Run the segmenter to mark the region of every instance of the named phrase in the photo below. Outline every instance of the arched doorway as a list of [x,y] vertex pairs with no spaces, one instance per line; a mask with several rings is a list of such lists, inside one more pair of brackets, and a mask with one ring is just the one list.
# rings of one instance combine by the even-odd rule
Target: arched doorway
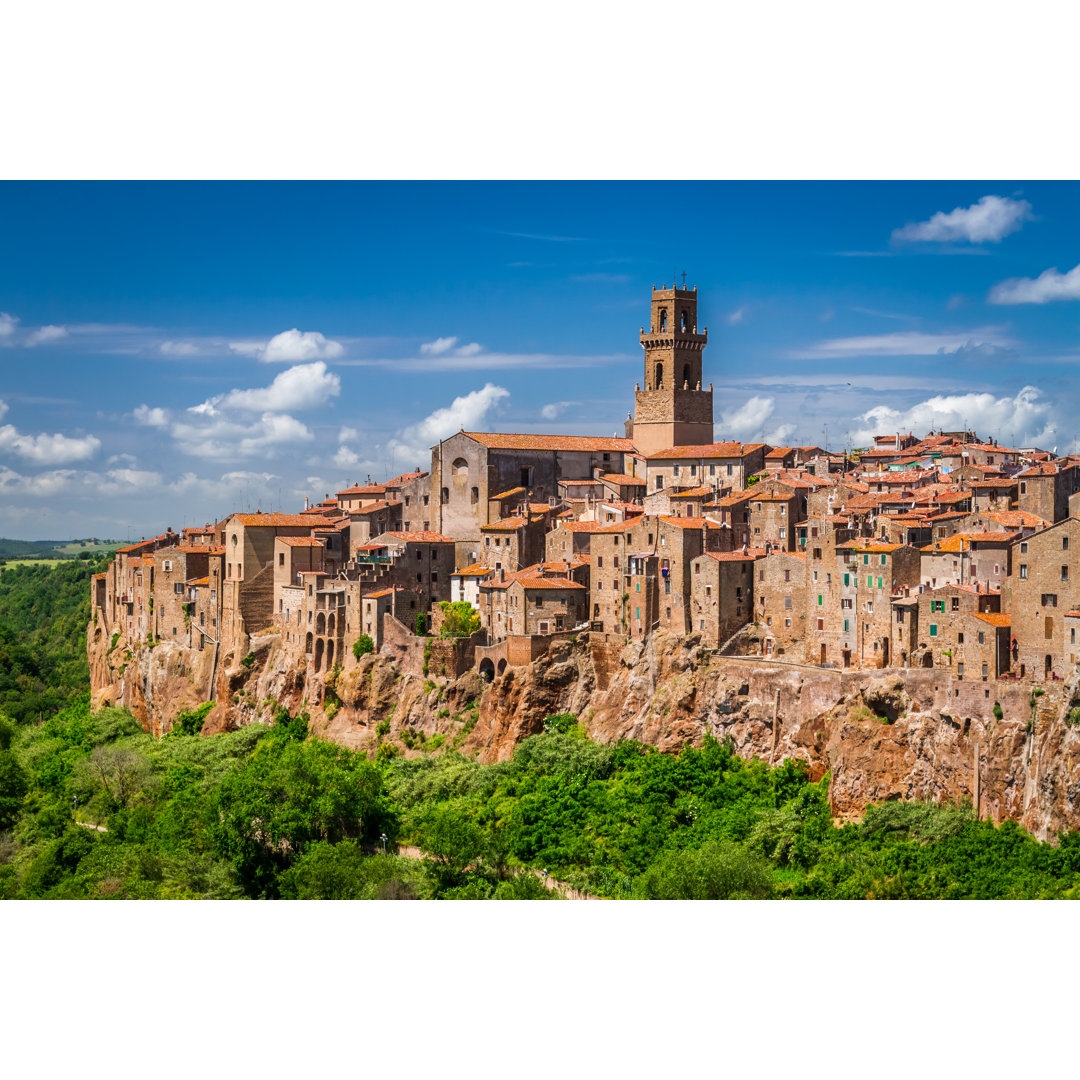
[[334,659],[334,642],[332,639],[327,642],[326,657],[326,665],[328,670],[332,670]]
[[655,366],[655,388],[658,389],[662,388],[663,380],[663,367],[662,363],[657,363]]
[[309,631],[306,636],[306,643],[305,648],[306,654],[310,656],[313,650],[313,634]]
[[326,617],[324,613],[319,612],[316,617],[315,631],[317,635],[324,635],[326,631]]
[[507,661],[505,657],[499,660],[497,667],[497,673],[500,677],[505,671],[507,666]]
[[314,668],[317,673],[321,670],[324,651],[324,642],[322,638],[316,638],[315,644],[314,661]]
[[480,663],[479,668],[479,673],[482,679],[488,683],[492,682],[495,675],[495,666],[490,658],[485,657]]
[[327,623],[326,632],[329,636],[333,637],[335,633],[335,621],[336,623],[335,615],[332,613],[327,616]]

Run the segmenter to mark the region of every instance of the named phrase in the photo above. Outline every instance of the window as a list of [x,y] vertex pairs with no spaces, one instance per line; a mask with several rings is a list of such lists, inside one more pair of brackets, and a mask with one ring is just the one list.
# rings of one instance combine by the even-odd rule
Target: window
[[790,628],[792,624],[791,623],[791,619],[789,618],[785,618],[784,623],[785,627]]
[[955,612],[960,610],[960,604],[959,597],[951,597],[951,610]]
[[964,633],[958,633],[957,638],[957,644],[961,646],[964,642]]
[[673,468],[673,476],[679,476],[680,470],[680,466],[676,464]]
[[880,563],[882,566],[886,565],[886,561],[887,561],[885,553],[880,556]]
[[873,588],[873,577],[868,575],[866,582],[868,588]]
[[818,594],[817,600],[818,606],[823,606],[823,596],[822,594]]
[[784,596],[784,610],[792,610],[792,596]]
[[790,570],[786,569],[784,572],[784,578],[785,582],[790,582]]
[[[872,615],[873,611],[873,601],[867,601],[866,606],[866,612]],[[869,630],[868,626],[866,629]]]
[[284,552],[279,552],[279,566],[285,566],[285,557]]
[[936,638],[938,630],[937,624],[930,624],[930,636]]
[[982,675],[985,679],[988,675],[988,666],[985,662],[982,666]]
[[868,566],[869,562],[869,555],[864,553],[863,558],[863,564]]
[[849,619],[844,618],[843,623],[843,630],[846,634],[850,629],[850,624]]
[[1057,607],[1057,594],[1042,594],[1042,607]]
[[1069,567],[1066,565],[1061,565],[1061,581],[1069,581]]
[[850,576],[847,572],[843,576],[843,583],[846,587],[850,585]]
[[815,584],[818,580],[818,571],[814,570],[812,573],[812,579]]
[[1019,575],[1022,580],[1027,578],[1027,564],[1020,564],[1020,571]]
[[957,672],[958,676],[962,677],[964,673],[964,666],[963,662],[958,662],[957,667]]
[[1020,495],[1026,494],[1026,482],[1020,482]]
[[882,577],[879,576],[877,579],[877,588],[880,589],[883,587],[883,581]]
[[980,631],[978,634],[978,643],[981,645],[985,643],[985,633]]
[[822,631],[824,628],[824,621],[821,617],[816,620],[816,627],[818,631]]
[[1068,536],[1062,536],[1062,550],[1069,550],[1069,540]]
[[597,567],[600,568],[603,566],[603,558],[602,556],[598,556],[597,561]]
[[1028,543],[1025,541],[1020,543],[1020,550],[1022,554],[1028,554]]

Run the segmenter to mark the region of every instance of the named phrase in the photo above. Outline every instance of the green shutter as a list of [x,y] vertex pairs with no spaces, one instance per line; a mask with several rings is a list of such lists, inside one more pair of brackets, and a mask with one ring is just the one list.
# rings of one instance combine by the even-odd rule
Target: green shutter
[[937,636],[937,624],[930,624],[930,636],[933,637]]
[[880,588],[879,589],[883,587],[883,581],[882,577],[879,576],[877,579],[877,588]]
[[845,633],[849,632],[849,620],[844,618],[843,625],[843,629]]
[[880,558],[880,561],[882,566],[886,565],[886,555],[882,554]]
[[843,576],[843,582],[846,587],[850,584],[850,579],[849,581],[850,575],[846,573]]
[[823,605],[823,595],[819,594],[817,599],[818,603],[818,607]]
[[635,617],[636,619],[640,619],[640,607],[635,607]]
[[866,584],[868,588],[873,588],[873,577],[868,575]]
[[864,554],[863,559],[864,565],[868,565],[869,558],[868,554]]

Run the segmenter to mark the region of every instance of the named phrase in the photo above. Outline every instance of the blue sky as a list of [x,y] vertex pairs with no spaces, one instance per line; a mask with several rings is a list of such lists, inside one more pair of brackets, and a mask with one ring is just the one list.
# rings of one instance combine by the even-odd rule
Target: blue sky
[[428,462],[427,446],[462,426],[603,434],[620,431],[642,366],[637,330],[648,319],[649,289],[683,272],[699,291],[699,321],[710,328],[704,370],[715,386],[717,436],[797,443],[860,443],[875,431],[967,424],[1006,442],[1073,450],[1080,407],[1080,269],[1077,184],[1001,181],[969,183],[7,183],[0,185],[0,535],[33,538],[97,535],[127,537],[204,521],[238,507],[294,507],[368,476],[378,479]]

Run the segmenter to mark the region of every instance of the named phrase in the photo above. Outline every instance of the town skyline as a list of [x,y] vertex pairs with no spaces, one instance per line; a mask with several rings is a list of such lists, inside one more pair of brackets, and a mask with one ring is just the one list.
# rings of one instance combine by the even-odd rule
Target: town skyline
[[430,446],[460,429],[619,436],[643,367],[636,331],[648,320],[648,288],[678,281],[698,286],[702,324],[710,328],[702,379],[713,384],[716,437],[775,444],[866,445],[878,433],[968,428],[1013,444],[1067,453],[1077,449],[1075,360],[1080,271],[1073,271],[1080,238],[1066,208],[1074,185],[997,183],[811,184],[51,184],[6,184],[2,190],[12,221],[0,277],[0,348],[6,375],[0,398],[0,499],[7,536],[28,539],[97,535],[125,538],[162,527],[200,524],[234,510],[294,509],[349,485],[429,466]]

